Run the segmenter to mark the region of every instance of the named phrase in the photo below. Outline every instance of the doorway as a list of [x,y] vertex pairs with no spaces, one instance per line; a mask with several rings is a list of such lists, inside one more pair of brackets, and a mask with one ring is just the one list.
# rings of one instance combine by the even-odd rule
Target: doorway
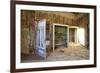
[[59,48],[67,48],[68,44],[68,29],[67,25],[61,24],[53,24],[53,51],[54,51]]
[[69,42],[75,42],[76,36],[76,28],[69,28]]

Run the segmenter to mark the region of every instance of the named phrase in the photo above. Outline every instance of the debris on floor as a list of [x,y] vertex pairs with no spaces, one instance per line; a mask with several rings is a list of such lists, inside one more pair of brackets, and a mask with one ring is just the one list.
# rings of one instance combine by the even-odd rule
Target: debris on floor
[[51,53],[50,56],[48,56],[46,60],[49,61],[60,61],[73,60],[85,60],[89,59],[89,50],[86,48],[78,44],[74,45],[76,44],[72,44],[67,48],[59,48],[54,51],[56,52]]

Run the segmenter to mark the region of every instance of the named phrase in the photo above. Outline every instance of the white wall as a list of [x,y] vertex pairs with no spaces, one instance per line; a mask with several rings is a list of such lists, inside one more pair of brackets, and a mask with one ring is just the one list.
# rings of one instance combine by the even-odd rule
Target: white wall
[[[0,3],[0,73],[11,73],[9,72],[10,66],[10,0],[1,0]],[[97,41],[98,41],[97,48],[98,48],[97,51],[98,49],[97,54],[98,55],[97,58],[98,62],[97,63],[97,68],[90,68],[74,69],[58,70],[48,71],[44,71],[34,72],[35,73],[62,73],[60,72],[65,73],[76,73],[74,72],[79,73],[99,73],[100,71],[100,56],[99,58],[100,52],[100,47],[99,45],[100,41],[99,43],[100,39],[100,32],[99,34],[100,30],[100,0],[32,0],[34,1],[38,1],[49,2],[64,3],[71,3],[75,4],[73,3],[82,4],[95,5],[99,6],[96,8],[98,9],[97,12],[98,10],[97,15],[98,13],[97,18],[97,22],[98,26],[97,27],[98,31],[97,29],[98,37],[99,37]],[[29,72],[32,73],[33,73],[33,72]]]
[[77,31],[77,40],[79,44],[80,42],[80,44],[85,46],[85,29],[83,28],[78,28]]

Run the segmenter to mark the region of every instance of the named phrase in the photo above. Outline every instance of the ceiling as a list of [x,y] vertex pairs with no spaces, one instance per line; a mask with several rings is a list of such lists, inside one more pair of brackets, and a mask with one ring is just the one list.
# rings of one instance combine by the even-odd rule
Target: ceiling
[[87,15],[87,13],[83,13],[73,12],[58,12],[48,11],[44,11],[42,12],[49,13],[50,13],[62,16],[67,18],[70,19],[76,20],[84,16],[85,15]]

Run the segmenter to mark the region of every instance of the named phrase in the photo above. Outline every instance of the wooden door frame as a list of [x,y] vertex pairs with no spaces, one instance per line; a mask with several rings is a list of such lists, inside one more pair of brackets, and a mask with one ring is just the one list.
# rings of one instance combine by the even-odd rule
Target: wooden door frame
[[67,31],[68,36],[67,37],[67,42],[69,42],[69,27],[68,29],[69,26],[65,24],[61,24],[53,23],[53,52],[55,52],[55,32],[54,34],[55,30],[55,26],[63,26],[67,28],[68,28]]
[[76,29],[75,32],[75,42],[79,43],[78,42],[77,35],[77,29],[80,27],[76,26],[69,26],[69,29],[73,28],[71,29],[75,28]]
[[[53,23],[53,52],[55,52],[55,40],[54,42],[55,38],[55,32],[54,34],[55,30],[55,26],[63,26],[68,28],[67,31],[67,43],[69,43],[69,30],[70,28],[74,28],[78,29],[80,27],[67,25],[65,24],[61,24]],[[78,42],[77,37],[75,37],[75,42]],[[75,30],[75,36],[77,36],[77,32]]]

